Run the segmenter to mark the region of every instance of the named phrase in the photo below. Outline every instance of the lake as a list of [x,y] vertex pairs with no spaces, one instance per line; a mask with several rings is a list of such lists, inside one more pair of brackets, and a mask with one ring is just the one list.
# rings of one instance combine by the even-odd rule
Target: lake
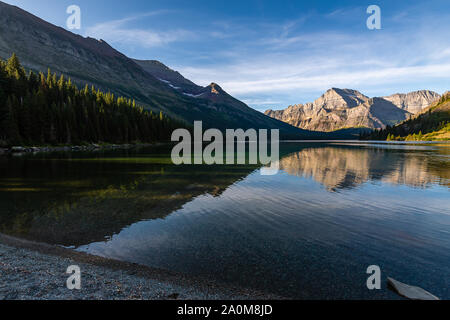
[[[421,287],[444,299],[450,298],[450,145],[343,142],[285,142],[280,145],[280,173],[270,176],[261,175],[259,165],[208,166],[173,166],[170,159],[170,150],[167,146],[91,153],[61,153],[0,157],[0,232],[31,240],[64,246],[97,255],[209,278],[299,299],[396,299],[397,295],[386,289],[386,276]],[[382,269],[382,290],[368,290],[366,268],[376,264]]]

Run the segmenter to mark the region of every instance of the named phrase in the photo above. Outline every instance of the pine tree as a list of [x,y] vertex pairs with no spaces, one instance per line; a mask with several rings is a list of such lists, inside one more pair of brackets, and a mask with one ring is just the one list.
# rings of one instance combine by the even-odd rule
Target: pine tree
[[6,66],[6,70],[10,76],[18,77],[20,78],[24,78],[25,76],[25,71],[23,67],[22,67],[18,58],[16,54],[14,52],[11,57],[8,60]]
[[5,123],[3,125],[5,128],[6,133],[7,141],[14,145],[15,144],[21,144],[22,141],[20,135],[19,129],[12,99],[8,99],[6,104],[7,112],[5,119]]

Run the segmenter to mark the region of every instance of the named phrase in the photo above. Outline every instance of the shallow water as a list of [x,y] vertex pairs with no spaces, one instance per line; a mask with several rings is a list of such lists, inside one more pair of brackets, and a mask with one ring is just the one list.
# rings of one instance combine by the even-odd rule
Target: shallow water
[[[441,298],[450,299],[450,146],[329,142],[291,142],[281,144],[280,172],[272,176],[261,176],[258,166],[175,166],[171,164],[167,147],[90,154],[55,154],[0,158],[0,232],[34,240],[71,247],[94,254],[190,274],[201,275],[290,297],[312,299],[364,299],[397,298],[385,287],[386,276],[423,287]],[[381,290],[368,290],[366,286],[368,265],[380,265],[383,281]]]

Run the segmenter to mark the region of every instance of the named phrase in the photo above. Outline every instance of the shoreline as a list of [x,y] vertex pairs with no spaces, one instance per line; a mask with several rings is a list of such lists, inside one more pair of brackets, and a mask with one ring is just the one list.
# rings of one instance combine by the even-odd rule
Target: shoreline
[[[0,147],[0,155],[9,155],[14,154],[14,155],[43,153],[60,152],[88,152],[110,150],[123,150],[144,147],[158,146],[162,145],[171,144],[171,142],[155,142],[151,143],[120,144],[95,144],[95,143],[84,145],[51,146],[22,146]],[[331,142],[348,143],[373,143],[396,144],[450,144],[450,140],[424,140],[418,141],[412,140],[408,141],[400,140],[344,140],[337,139],[319,140],[296,140],[289,139],[285,140],[280,140],[280,142],[290,142],[327,143]]]
[[0,147],[0,155],[14,155],[43,153],[60,152],[88,152],[110,150],[125,150],[134,148],[139,147],[146,147],[162,145],[169,142],[155,142],[153,143],[125,144],[95,144],[79,145],[57,146],[36,146],[30,147],[20,146],[4,147]]
[[[25,300],[29,299],[48,300],[164,300],[176,299],[183,300],[223,300],[284,299],[284,298],[266,293],[222,283],[202,277],[193,276],[92,255],[57,246],[22,239],[6,235],[0,233],[0,300]],[[69,265],[79,265],[81,270],[81,290],[70,290],[66,288],[66,281],[70,275],[65,273]]]

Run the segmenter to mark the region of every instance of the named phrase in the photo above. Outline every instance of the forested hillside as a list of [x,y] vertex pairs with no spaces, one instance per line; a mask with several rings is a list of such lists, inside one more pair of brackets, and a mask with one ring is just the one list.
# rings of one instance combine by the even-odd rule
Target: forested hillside
[[[251,108],[241,101],[228,94],[225,90],[217,90],[218,86],[198,86],[159,62],[136,61],[115,49],[104,40],[79,35],[52,24],[18,7],[0,1],[0,59],[8,59],[13,52],[17,54],[23,66],[36,72],[46,73],[48,67],[59,75],[63,74],[72,79],[72,83],[82,88],[86,83],[104,91],[109,91],[115,95],[135,99],[141,105],[157,114],[161,111],[168,117],[191,124],[195,121],[202,120],[204,128],[231,129],[279,129],[281,139],[324,139],[333,137],[320,133],[303,130],[269,117]],[[212,83],[214,79],[215,74],[205,74],[205,79],[210,77]],[[179,85],[180,79],[183,85]]]
[[383,130],[375,131],[364,138],[372,140],[405,141],[423,141],[450,140],[450,93],[447,92],[436,102],[416,116],[393,127],[388,127]]
[[86,85],[83,89],[79,90],[71,81],[62,75],[58,77],[49,70],[47,75],[42,73],[36,74],[31,71],[27,73],[21,65],[17,56],[13,54],[7,62],[0,59],[0,145],[7,146],[15,145],[72,144],[101,142],[110,143],[118,143],[168,141],[173,130],[184,125],[167,117],[161,113],[155,115],[137,104],[132,100],[121,97],[116,98],[113,94],[102,92]]

